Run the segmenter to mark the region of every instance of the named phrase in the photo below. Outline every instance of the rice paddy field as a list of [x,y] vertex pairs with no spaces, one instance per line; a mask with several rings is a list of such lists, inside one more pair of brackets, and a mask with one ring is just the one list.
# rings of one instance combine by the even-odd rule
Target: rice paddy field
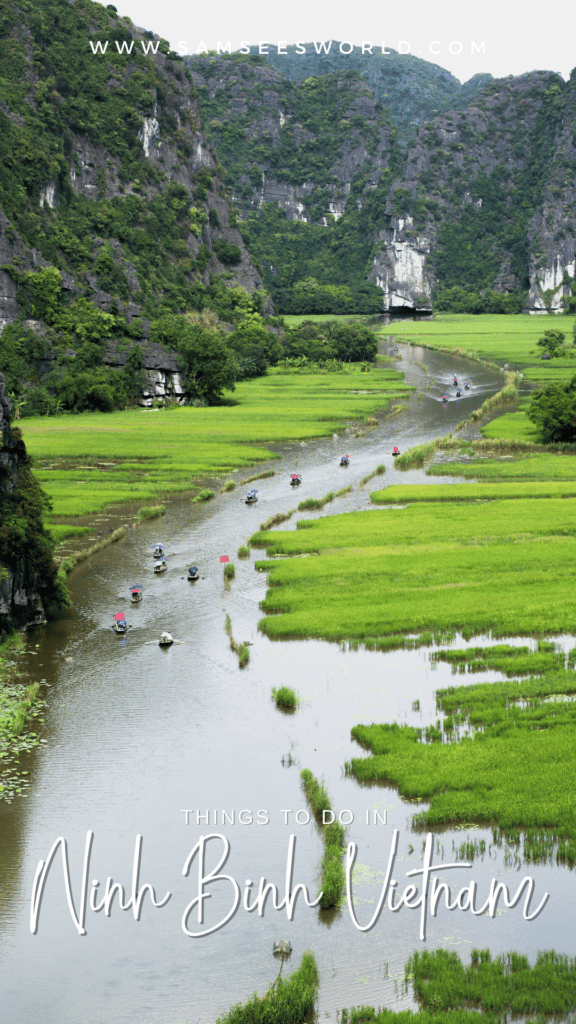
[[341,373],[300,374],[271,371],[264,377],[238,384],[230,405],[203,408],[179,407],[154,412],[140,409],[110,413],[96,413],[24,419],[20,424],[27,449],[34,459],[35,473],[53,503],[54,517],[78,517],[92,514],[126,501],[155,505],[164,494],[191,490],[199,480],[228,474],[237,468],[250,467],[274,455],[265,445],[328,435],[351,422],[362,420],[408,393],[400,373],[386,367],[362,374],[359,367],[351,366]]
[[576,359],[555,359],[541,363],[541,352],[536,343],[546,330],[552,329],[562,331],[566,336],[566,346],[571,347],[575,316],[537,315],[475,315],[442,313],[435,315],[434,320],[423,320],[391,323],[382,328],[381,335],[394,335],[397,341],[431,348],[457,352],[461,355],[469,355],[502,365],[506,362],[522,367],[526,379],[545,382],[570,380],[576,373]]
[[464,462],[443,462],[427,466],[426,474],[432,476],[444,476],[451,475],[464,478],[506,482],[511,480],[524,481],[530,480],[551,481],[567,481],[576,480],[576,459],[574,455],[566,454],[539,453],[535,454],[521,454],[513,459],[475,459]]
[[257,563],[269,573],[269,590],[261,607],[271,615],[260,622],[260,628],[271,637],[317,637],[333,640],[375,638],[388,634],[454,629],[469,635],[491,631],[496,635],[515,635],[524,633],[572,631],[576,617],[573,559],[576,555],[576,501],[572,498],[550,498],[544,507],[540,499],[520,498],[469,504],[457,501],[416,503],[401,507],[347,514],[309,521],[295,531],[254,534],[251,544],[268,547],[268,555],[306,554],[317,557],[278,559]]
[[576,497],[576,481],[553,480],[545,482],[540,480],[526,481],[516,479],[505,481],[497,478],[492,482],[477,482],[466,484],[459,484],[456,489],[453,484],[429,485],[393,485],[383,490],[372,493],[372,500],[377,504],[449,501],[478,501],[525,498]]
[[413,824],[424,829],[475,821],[494,823],[508,842],[519,842],[518,830],[525,831],[524,858],[540,860],[553,854],[558,861],[576,862],[576,805],[573,798],[573,773],[576,768],[576,674],[559,667],[541,678],[499,684],[483,683],[439,690],[436,696],[438,709],[449,712],[440,730],[440,723],[425,730],[395,723],[354,726],[351,734],[372,753],[367,757],[355,758],[346,764],[346,771],[364,782],[378,780],[398,785],[400,793],[408,799],[430,801],[427,808],[414,816]]

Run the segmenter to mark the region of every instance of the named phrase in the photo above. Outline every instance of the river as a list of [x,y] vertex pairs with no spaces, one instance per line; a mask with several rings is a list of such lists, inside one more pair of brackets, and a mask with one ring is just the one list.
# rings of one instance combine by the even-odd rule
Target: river
[[[354,492],[326,507],[322,515],[369,507],[369,494],[381,477],[360,489],[358,480],[384,461],[387,481],[422,482],[423,471],[395,472],[391,453],[446,433],[502,385],[502,375],[467,361],[404,346],[398,367],[417,388],[404,411],[364,435],[279,446],[274,478],[258,481],[259,503],[248,508],[238,490],[201,505],[175,498],[163,518],[134,530],[120,543],[95,555],[69,578],[75,608],[68,618],[37,630],[31,641],[31,677],[46,680],[45,745],[27,757],[31,783],[27,796],[0,806],[0,961],[3,969],[1,1021],[23,1024],[37,1018],[45,1024],[212,1022],[233,1004],[267,988],[279,969],[271,950],[276,939],[289,939],[294,950],[285,972],[311,947],[321,970],[317,1019],[336,1021],[336,1009],[361,1004],[413,1007],[411,992],[403,989],[404,962],[413,949],[420,948],[420,913],[384,911],[372,930],[355,929],[346,906],[330,913],[307,907],[300,896],[291,922],[269,902],[262,917],[241,908],[226,924],[204,937],[187,937],[182,929],[182,913],[198,892],[197,857],[187,878],[181,871],[200,834],[223,833],[231,845],[225,871],[243,888],[249,878],[255,891],[262,876],[283,891],[290,834],[296,834],[294,880],[316,894],[322,845],[317,826],[304,822],[306,805],[298,774],[303,766],[324,779],[334,808],[355,814],[347,836],[359,846],[355,909],[362,924],[373,914],[395,827],[400,830],[396,875],[402,892],[406,871],[420,867],[423,836],[409,830],[415,805],[403,801],[391,787],[361,785],[343,775],[342,764],[360,748],[350,740],[350,728],[358,722],[393,721],[425,724],[435,719],[434,690],[452,681],[449,665],[429,663],[427,649],[383,653],[345,650],[325,642],[272,642],[256,631],[267,577],[253,569],[257,552],[241,563],[235,553],[263,520],[296,504],[288,483],[290,471],[303,473],[297,500],[353,484]],[[427,949],[447,945],[466,957],[474,946],[533,953],[544,947],[573,953],[573,872],[547,866],[511,868],[494,849],[471,868],[446,871],[446,880],[459,887],[474,877],[484,900],[491,879],[498,874],[513,890],[525,873],[536,878],[536,899],[548,890],[551,902],[535,922],[523,921],[521,909],[499,911],[495,919],[445,911],[428,921]],[[59,836],[68,840],[72,889],[78,911],[86,832],[95,833],[87,881],[119,881],[130,894],[136,835],[143,836],[139,884],[152,883],[158,902],[170,891],[168,903],[156,909],[145,896],[139,922],[115,900],[109,916],[87,909],[85,936],[78,935],[66,898],[59,853],[45,886],[36,935],[30,932],[30,897],[36,866]],[[223,880],[206,886],[205,930],[224,919],[232,903],[233,883]],[[304,703],[293,715],[277,711],[269,692],[280,683],[296,688]],[[228,612],[235,639],[251,642],[249,667],[240,671],[223,628]],[[461,401],[439,402],[455,371],[474,385]],[[447,831],[437,837],[438,860],[454,861],[453,845],[467,833]],[[170,571],[154,577],[151,544],[159,538],[166,544]],[[122,641],[111,631],[112,614],[125,609],[131,629]],[[165,651],[150,643],[164,628],[184,642]],[[225,553],[236,563],[236,579],[226,585],[219,559]],[[143,585],[144,601],[134,608],[126,601],[130,584]],[[215,869],[221,855],[221,840],[211,840],[206,863]],[[192,584],[182,577],[191,562],[201,567],[201,580]],[[366,810],[386,816],[387,824],[366,825]],[[201,931],[196,914],[189,914],[188,930]],[[346,470],[337,465],[344,450],[352,461]],[[257,824],[257,811],[266,809],[269,822]],[[490,840],[490,832],[475,830],[470,836]],[[222,825],[223,810],[236,821]]]

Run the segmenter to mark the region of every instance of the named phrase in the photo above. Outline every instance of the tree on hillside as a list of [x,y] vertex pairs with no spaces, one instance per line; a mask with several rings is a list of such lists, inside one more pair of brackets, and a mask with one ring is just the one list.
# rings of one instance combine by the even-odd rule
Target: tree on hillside
[[152,326],[150,334],[151,341],[163,343],[175,348],[180,354],[180,364],[188,389],[193,397],[205,404],[211,405],[217,403],[222,397],[225,390],[234,390],[236,375],[236,366],[234,358],[227,345],[220,331],[207,328],[198,323],[192,323],[184,316],[173,314],[159,318]]

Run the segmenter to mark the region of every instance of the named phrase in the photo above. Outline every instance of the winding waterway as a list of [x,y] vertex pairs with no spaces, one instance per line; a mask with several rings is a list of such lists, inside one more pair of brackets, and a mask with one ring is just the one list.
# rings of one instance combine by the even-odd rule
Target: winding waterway
[[[274,881],[283,895],[289,835],[297,835],[293,881],[317,893],[321,838],[314,823],[295,823],[296,812],[307,807],[298,776],[303,766],[324,779],[334,808],[354,812],[347,837],[359,846],[354,908],[362,924],[373,914],[387,862],[393,828],[401,830],[395,872],[402,892],[406,871],[420,867],[423,836],[409,830],[415,807],[387,786],[362,786],[342,773],[344,762],[359,751],[349,737],[352,725],[373,720],[424,723],[435,720],[434,690],[451,682],[450,666],[429,663],[427,649],[383,653],[345,650],[323,642],[272,642],[256,631],[267,578],[253,569],[257,552],[241,563],[235,553],[263,520],[296,504],[287,481],[292,470],[303,474],[298,500],[352,484],[354,492],[328,506],[321,515],[369,507],[369,494],[380,478],[360,489],[359,480],[384,461],[387,481],[424,482],[422,471],[395,472],[391,453],[448,432],[502,384],[502,376],[477,364],[403,346],[400,367],[417,389],[403,414],[386,418],[364,436],[279,446],[274,478],[258,482],[259,504],[247,508],[238,490],[201,505],[172,500],[165,518],[130,532],[124,541],[95,555],[70,577],[74,609],[68,618],[35,631],[31,675],[46,681],[45,745],[28,758],[31,784],[27,797],[0,806],[0,961],[3,973],[0,1021],[19,1024],[39,1018],[44,1024],[212,1022],[233,1004],[267,988],[279,968],[271,952],[275,939],[290,939],[294,967],[307,947],[314,951],[321,971],[317,1019],[336,1021],[336,1009],[365,1003],[398,1009],[415,1005],[402,984],[406,956],[421,946],[419,912],[384,910],[375,927],[364,934],[353,926],[347,907],[329,913],[307,907],[300,896],[291,922],[268,901],[263,917],[241,908],[226,925],[204,937],[186,937],[181,926],[183,911],[198,892],[196,860],[187,878],[181,871],[200,834],[223,832],[231,845],[225,871],[244,889],[246,879]],[[495,919],[442,910],[428,922],[427,947],[449,946],[467,957],[473,946],[533,953],[544,947],[573,953],[574,874],[563,867],[511,867],[494,848],[470,868],[440,874],[456,888],[475,878],[482,901],[495,874],[514,889],[525,873],[536,878],[536,903],[546,889],[552,897],[537,921],[523,921],[521,909],[498,912]],[[36,936],[30,933],[30,896],[36,866],[60,835],[68,841],[72,887],[77,911],[87,831],[95,833],[88,881],[114,878],[130,893],[135,839],[143,836],[140,882],[154,885],[158,902],[170,890],[171,900],[156,910],[146,895],[139,922],[114,901],[110,916],[87,909],[85,936],[78,935],[66,899],[59,854],[54,862],[44,892]],[[233,884],[221,881],[208,886],[205,930],[227,916]],[[304,703],[293,715],[279,712],[270,698],[271,687],[283,684],[296,688]],[[223,628],[228,612],[235,639],[251,642],[249,667],[240,671]],[[455,371],[473,382],[462,401],[439,402]],[[468,833],[447,831],[437,837],[437,860],[454,861],[452,845]],[[150,547],[158,538],[166,544],[170,571],[155,578]],[[125,609],[131,628],[121,640],[110,631],[113,612]],[[164,651],[151,643],[164,628],[184,643]],[[219,558],[224,553],[236,562],[236,580],[225,585]],[[141,606],[127,603],[128,587],[136,582],[145,588]],[[201,566],[201,580],[192,584],[182,577],[191,562]],[[215,868],[221,855],[219,841],[211,842],[206,863]],[[386,813],[388,824],[366,825],[366,811]],[[347,470],[337,465],[343,450],[351,457]],[[257,811],[266,809],[270,822],[257,824]],[[476,829],[469,835],[491,841],[490,833]],[[188,929],[203,930],[191,913]],[[236,820],[222,825],[223,810]]]

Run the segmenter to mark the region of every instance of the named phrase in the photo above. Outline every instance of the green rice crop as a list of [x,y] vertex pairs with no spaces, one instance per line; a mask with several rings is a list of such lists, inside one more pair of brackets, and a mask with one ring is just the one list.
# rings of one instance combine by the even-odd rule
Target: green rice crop
[[299,700],[294,690],[286,686],[283,686],[278,688],[272,688],[272,696],[277,706],[294,709],[298,706]]
[[352,485],[349,485],[342,488],[334,493],[334,498],[342,497],[348,493],[351,493],[353,489]]
[[65,540],[71,537],[79,537],[93,532],[92,527],[83,527],[64,524],[56,524],[49,522],[45,524],[57,546]]
[[331,803],[323,783],[319,782],[308,769],[303,769],[300,774],[304,790],[321,829],[324,843],[324,854],[322,860],[322,879],[321,884],[322,894],[320,905],[324,910],[336,906],[340,903],[344,889],[345,881],[345,873],[342,861],[343,849],[345,845],[345,828],[336,820],[331,823],[322,824],[322,810],[331,810]]
[[452,462],[433,464],[426,469],[427,475],[445,476],[450,475],[487,480],[576,480],[576,457],[572,454],[557,454],[539,453],[537,454],[521,454],[516,458],[503,461],[499,459],[478,459],[462,463]]
[[224,566],[224,578],[229,581],[235,577],[235,568],[234,563],[230,562],[226,562]]
[[166,510],[165,505],[159,505],[155,506],[142,507],[138,512],[136,518],[138,525],[145,521],[154,519],[165,514]]
[[250,548],[245,545],[241,545],[238,549],[237,556],[241,559],[245,559],[250,557]]
[[226,493],[235,490],[236,486],[236,482],[230,479],[221,489],[221,493]]
[[255,564],[269,572],[269,587],[262,608],[274,614],[260,622],[260,628],[270,636],[322,637],[330,640],[378,638],[395,633],[457,629],[469,636],[491,630],[495,636],[573,631],[575,613],[572,564],[576,555],[576,500],[572,498],[549,498],[544,513],[541,499],[522,498],[472,504],[461,502],[414,503],[406,507],[350,513],[298,522],[296,531],[258,534],[250,540],[268,548],[268,555],[318,554],[317,558],[279,559]]
[[498,955],[493,959],[489,949],[472,949],[469,965],[464,964],[455,952],[440,948],[433,951],[415,951],[405,964],[405,984],[412,982],[415,997],[421,1007],[420,1011],[380,1009],[365,1006],[341,1011],[339,1017],[341,1024],[471,1024],[495,1023],[517,1015],[539,1014],[538,1021],[545,1020],[543,1014],[555,1014],[558,1019],[567,1019],[576,1006],[576,960],[551,950],[538,952],[533,967],[524,955],[513,952]]
[[436,693],[438,707],[459,722],[467,722],[474,735],[445,739],[438,728],[417,729],[395,724],[356,725],[351,734],[371,752],[371,757],[355,758],[344,767],[362,781],[380,780],[397,785],[402,795],[408,799],[429,800],[429,807],[413,817],[413,827],[422,828],[472,822],[490,822],[512,838],[521,830],[525,830],[524,856],[535,860],[540,854],[539,832],[546,831],[551,843],[556,843],[556,860],[576,863],[576,805],[573,799],[573,772],[576,768],[576,679],[574,672],[560,669],[539,677],[516,681],[447,688]]
[[464,484],[418,485],[393,485],[383,490],[372,493],[371,498],[376,504],[405,503],[428,501],[467,501],[524,498],[576,497],[576,481],[537,481],[531,482],[514,480],[509,482],[494,480],[494,482]]
[[248,1002],[234,1006],[225,1015],[218,1018],[216,1024],[301,1024],[314,1009],[316,1003],[319,974],[313,954],[308,951],[303,954],[299,968],[284,979],[279,976],[266,993],[261,998],[256,992]]
[[534,441],[539,441],[539,430],[528,418],[523,409],[514,412],[510,412],[496,418],[482,428],[482,435],[487,438]]
[[574,361],[567,359],[556,359],[544,364],[538,361],[541,353],[537,346],[537,341],[547,329],[562,329],[569,345],[575,316],[563,316],[559,325],[558,317],[552,314],[533,317],[525,315],[474,315],[442,313],[436,315],[433,321],[408,321],[386,325],[380,330],[380,335],[394,335],[397,341],[455,353],[489,362],[495,361],[500,365],[504,362],[528,364],[534,369],[524,372],[527,377],[535,370],[540,375],[545,368],[551,379],[569,380],[574,373]]
[[209,500],[215,497],[215,491],[207,488],[203,488],[192,500],[193,503],[196,503]]
[[489,950],[472,950],[470,965],[465,966],[455,952],[439,949],[434,951],[415,951],[405,965],[405,979],[413,981],[414,992],[421,1006],[427,1009],[448,1008],[459,1009],[473,1005],[487,1014],[506,1014],[553,1013],[565,1016],[576,1007],[576,960],[550,951],[537,953],[535,965],[531,967],[526,956],[511,952],[492,959]]
[[227,476],[235,467],[247,468],[276,456],[265,446],[282,441],[327,436],[351,421],[362,420],[407,392],[400,373],[384,366],[365,375],[353,364],[342,373],[326,373],[301,376],[281,374],[272,369],[263,377],[237,384],[234,394],[237,405],[210,407],[177,407],[169,413],[137,410],[23,419],[20,424],[28,451],[34,457],[36,476],[53,501],[55,516],[78,516],[95,513],[122,502],[156,505],[166,493],[187,492],[208,478]]

